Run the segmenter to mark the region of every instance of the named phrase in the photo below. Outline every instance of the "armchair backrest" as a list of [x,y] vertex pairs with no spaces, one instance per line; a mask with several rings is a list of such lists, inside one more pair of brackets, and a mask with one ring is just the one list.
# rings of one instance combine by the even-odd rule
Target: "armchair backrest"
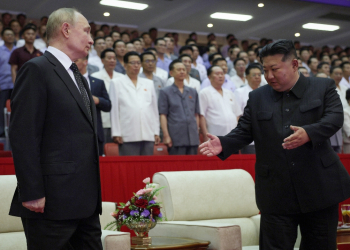
[[169,221],[180,221],[203,220],[226,218],[231,218],[250,217],[259,213],[255,199],[255,184],[250,174],[244,170],[238,169],[233,170],[194,171],[161,172],[155,173],[152,182],[166,187],[161,190],[160,198],[163,203],[163,211]]

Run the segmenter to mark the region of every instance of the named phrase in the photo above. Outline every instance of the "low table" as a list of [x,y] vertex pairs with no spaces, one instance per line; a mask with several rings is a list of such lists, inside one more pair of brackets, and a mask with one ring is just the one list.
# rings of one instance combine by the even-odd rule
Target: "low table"
[[202,250],[207,249],[210,243],[210,241],[204,241],[186,238],[164,237],[157,236],[153,236],[152,239],[152,245],[131,245],[131,250],[153,249],[162,250],[166,250],[170,249],[174,250],[178,249],[185,250]]

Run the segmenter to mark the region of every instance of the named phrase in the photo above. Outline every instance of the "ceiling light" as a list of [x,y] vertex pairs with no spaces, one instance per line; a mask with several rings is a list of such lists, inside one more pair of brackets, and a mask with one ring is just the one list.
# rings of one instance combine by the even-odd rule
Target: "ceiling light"
[[339,29],[340,27],[336,25],[319,24],[317,23],[306,23],[308,24],[304,24],[302,27],[305,29],[321,30],[326,31],[334,31]]
[[211,24],[210,22],[207,26],[207,27],[212,28],[213,26],[212,22]]
[[300,37],[300,33],[295,33],[295,37]]
[[106,5],[116,7],[132,9],[137,10],[143,10],[147,8],[149,6],[146,4],[144,4],[132,2],[127,1],[111,0],[101,0],[100,3],[102,5]]
[[250,15],[235,14],[231,13],[225,13],[217,12],[210,15],[211,18],[222,19],[229,20],[242,21],[246,21],[252,19],[252,16]]
[[258,6],[259,7],[264,7],[264,4],[263,3],[259,3]]
[[109,12],[105,12],[103,15],[107,17],[108,16],[110,16],[110,13]]

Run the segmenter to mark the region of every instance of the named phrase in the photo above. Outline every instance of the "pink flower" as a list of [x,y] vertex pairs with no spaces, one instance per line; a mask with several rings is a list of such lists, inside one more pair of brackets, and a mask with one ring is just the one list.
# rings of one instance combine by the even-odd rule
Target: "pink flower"
[[135,194],[138,195],[142,195],[146,193],[145,191],[147,191],[145,189],[141,189]]
[[114,217],[118,216],[117,215],[116,213],[112,212],[109,214]]
[[156,202],[157,198],[156,196],[155,196],[153,196],[153,200],[155,200]]
[[147,184],[150,183],[150,177],[148,177],[144,179],[143,182],[143,183]]
[[149,193],[153,191],[153,188],[146,188],[148,189],[144,189],[144,194]]

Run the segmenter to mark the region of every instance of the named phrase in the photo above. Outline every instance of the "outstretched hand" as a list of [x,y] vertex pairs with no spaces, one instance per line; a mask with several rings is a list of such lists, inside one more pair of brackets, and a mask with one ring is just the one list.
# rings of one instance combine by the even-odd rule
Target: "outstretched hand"
[[210,134],[208,132],[207,137],[210,139],[199,146],[200,152],[201,154],[206,155],[209,157],[217,155],[220,153],[221,153],[222,149],[221,143],[218,137]]
[[291,124],[290,129],[294,131],[294,133],[288,137],[284,139],[284,143],[282,143],[283,148],[286,149],[294,149],[298,147],[303,145],[309,141],[311,140],[305,130],[301,127],[293,126]]

